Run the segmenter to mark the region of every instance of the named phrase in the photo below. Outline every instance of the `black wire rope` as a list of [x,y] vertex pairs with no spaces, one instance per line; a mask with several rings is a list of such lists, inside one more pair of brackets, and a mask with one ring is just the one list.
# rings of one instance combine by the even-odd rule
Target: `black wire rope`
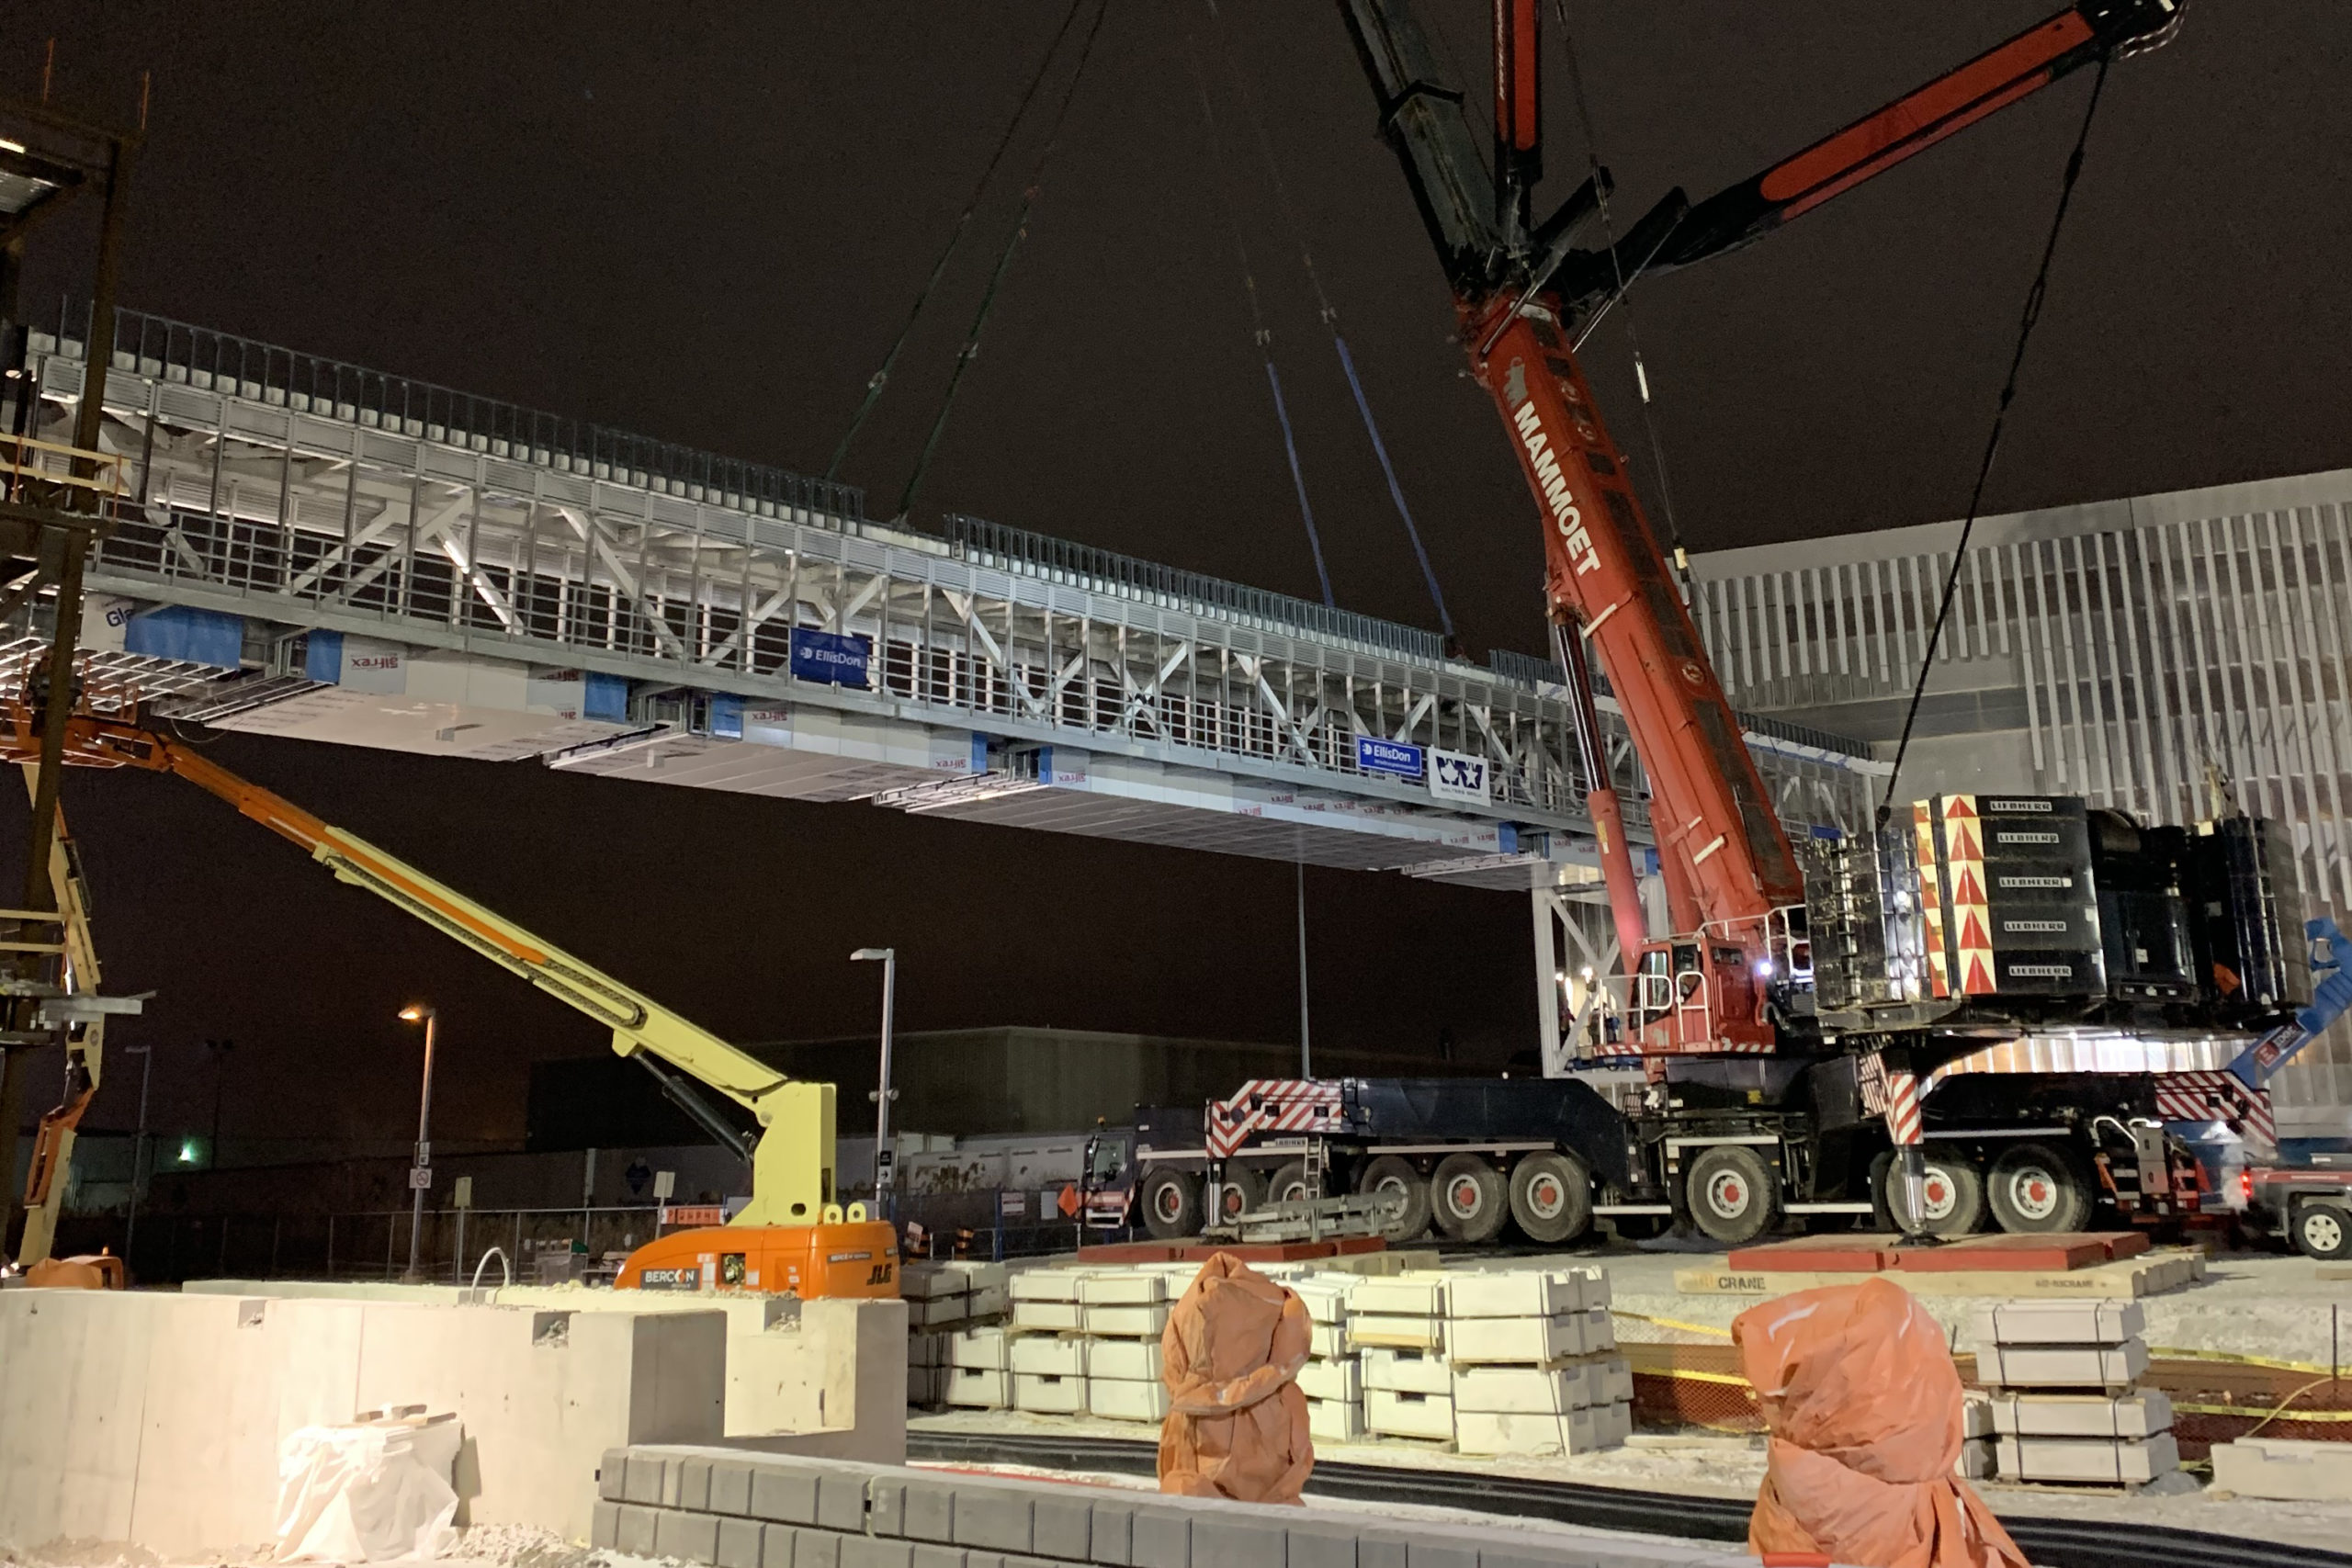
[[1024,235],[1046,165],[1059,144],[1063,127],[1082,80],[1108,12],[1109,0],[1098,0],[1097,9],[1080,48],[1074,69],[1056,109],[1051,128],[1025,181],[1023,201],[956,360],[925,444],[901,493],[894,516],[902,520],[908,515],[925,474],[940,444],[963,380],[978,352],[981,337],[1014,255]]
[[978,207],[1050,70],[1051,63],[1086,0],[1074,0],[1048,44],[1001,135],[958,215],[948,238],[876,373],[869,380],[865,396],[824,474],[826,481],[834,481],[854,440],[883,393],[895,361],[907,342],[922,310],[956,252]]
[[1901,770],[1943,631],[1957,596],[1957,583],[2003,434],[2006,418],[2016,394],[2022,362],[2043,305],[2059,240],[2084,161],[2086,143],[2101,98],[2111,55],[2102,54],[2075,143],[2066,162],[2059,198],[2036,275],[2025,300],[2016,343],[1933,626],[1929,632],[1884,794],[1875,818],[1883,830],[1890,819]]

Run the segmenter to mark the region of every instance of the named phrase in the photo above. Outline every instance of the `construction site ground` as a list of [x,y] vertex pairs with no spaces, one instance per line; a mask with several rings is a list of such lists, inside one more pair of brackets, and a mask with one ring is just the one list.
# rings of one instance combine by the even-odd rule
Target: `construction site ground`
[[[1353,1444],[1317,1443],[1317,1455],[1331,1461],[1429,1470],[1454,1470],[1683,1495],[1752,1498],[1765,1472],[1765,1448],[1762,1437],[1638,1434],[1623,1448],[1585,1455],[1546,1459],[1498,1459],[1459,1456],[1438,1445],[1392,1439]],[[1998,1515],[2007,1517],[2037,1516],[2166,1527],[2339,1551],[2352,1530],[2352,1503],[2288,1503],[2235,1498],[2201,1490],[2175,1495],[2127,1495],[2119,1489],[2039,1487],[1978,1482],[1973,1483]],[[910,1416],[910,1431],[1080,1436],[1142,1442],[1157,1438],[1157,1427],[1090,1418],[972,1410]],[[1106,1474],[1085,1477],[1107,1485],[1148,1485],[1136,1477]]]

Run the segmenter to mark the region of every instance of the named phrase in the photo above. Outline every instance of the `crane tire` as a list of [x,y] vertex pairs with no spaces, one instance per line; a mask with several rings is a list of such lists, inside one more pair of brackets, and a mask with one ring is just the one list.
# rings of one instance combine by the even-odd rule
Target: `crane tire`
[[1749,1145],[1732,1144],[1705,1146],[1687,1167],[1685,1180],[1687,1201],[1693,1223],[1707,1237],[1730,1247],[1743,1246],[1771,1231],[1781,1215],[1778,1181],[1763,1159]]
[[1387,1189],[1401,1190],[1405,1200],[1402,1215],[1380,1233],[1390,1242],[1414,1241],[1429,1229],[1432,1208],[1429,1186],[1408,1160],[1397,1156],[1381,1156],[1366,1163],[1357,1183],[1358,1193],[1370,1194]]
[[1501,1175],[1485,1156],[1465,1152],[1450,1155],[1440,1162],[1430,1183],[1432,1216],[1442,1235],[1459,1244],[1481,1244],[1494,1239],[1509,1217],[1508,1188]]
[[1155,1239],[1170,1240],[1196,1235],[1202,1231],[1202,1178],[1197,1174],[1171,1168],[1160,1168],[1143,1179],[1140,1195],[1145,1228]]
[[1589,1170],[1577,1156],[1556,1151],[1544,1151],[1524,1155],[1512,1168],[1510,1180],[1510,1207],[1521,1231],[1532,1242],[1548,1245],[1572,1242],[1583,1235],[1591,1223],[1591,1183]]
[[2093,1197],[2090,1179],[2082,1163],[2059,1145],[2036,1141],[2018,1144],[2006,1150],[1993,1165],[1987,1183],[1990,1208],[1999,1229],[2009,1234],[2056,1234],[2081,1231],[2090,1219]]

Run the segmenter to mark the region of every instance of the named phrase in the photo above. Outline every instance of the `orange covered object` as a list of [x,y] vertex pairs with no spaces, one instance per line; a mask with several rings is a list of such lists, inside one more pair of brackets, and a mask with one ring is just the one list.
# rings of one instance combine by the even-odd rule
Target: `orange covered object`
[[2027,1560],[1979,1497],[1953,1472],[1963,1438],[1963,1390],[1940,1326],[1905,1290],[1881,1277],[1857,1284],[1804,1291],[1749,1308],[1734,1320],[1732,1334],[1770,1427],[1768,1468],[1751,1520],[1748,1545],[1757,1554],[1816,1552],[1858,1568],[2029,1568]]
[[1159,1444],[1159,1474],[1162,1492],[1263,1503],[1297,1503],[1314,1463],[1306,1400],[1295,1381],[1309,1354],[1310,1321],[1305,1305],[1293,1292],[1221,1252],[1209,1259],[1176,1305],[1162,1336],[1162,1377],[1172,1399]]

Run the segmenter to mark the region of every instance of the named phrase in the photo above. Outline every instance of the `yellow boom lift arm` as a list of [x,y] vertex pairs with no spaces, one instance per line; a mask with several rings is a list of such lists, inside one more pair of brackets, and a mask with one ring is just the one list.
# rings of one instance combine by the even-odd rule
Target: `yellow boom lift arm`
[[[376,894],[612,1030],[613,1049],[622,1056],[650,1055],[749,1110],[760,1128],[751,1154],[752,1197],[721,1232],[691,1232],[662,1238],[632,1257],[619,1282],[677,1289],[793,1289],[803,1294],[896,1295],[896,1247],[891,1226],[844,1213],[834,1202],[835,1086],[794,1080],[644,995],[385,852],[220,766],[187,744],[130,724],[83,715],[71,720],[66,756],[70,764],[139,768],[172,773],[198,785],[302,849],[341,880]],[[1,743],[18,761],[38,753],[38,729],[21,706]],[[778,1231],[758,1240],[724,1234],[741,1229]]]

